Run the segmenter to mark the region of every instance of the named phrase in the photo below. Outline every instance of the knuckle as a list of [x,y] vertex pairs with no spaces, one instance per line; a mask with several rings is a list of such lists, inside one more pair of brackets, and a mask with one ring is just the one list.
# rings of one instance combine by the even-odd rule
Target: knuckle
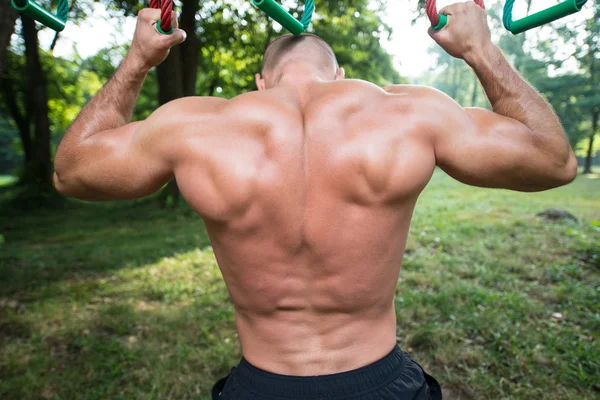
[[160,17],[160,10],[149,8],[143,8],[138,14],[138,16],[145,20],[150,20],[155,19]]
[[148,8],[145,8],[140,11],[139,15],[143,21],[144,20],[146,21],[152,19],[153,10]]

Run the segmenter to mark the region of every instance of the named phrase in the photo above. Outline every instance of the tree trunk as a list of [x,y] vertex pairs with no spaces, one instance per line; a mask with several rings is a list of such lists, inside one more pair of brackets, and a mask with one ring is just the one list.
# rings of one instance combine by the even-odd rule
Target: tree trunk
[[9,74],[8,74],[0,79],[1,87],[8,111],[15,123],[19,132],[24,153],[24,169],[26,169],[33,159],[33,146],[31,134],[31,123],[27,116],[23,114],[17,102],[17,93]]
[[38,45],[38,32],[35,26],[34,20],[29,17],[22,15],[22,33],[25,43],[28,84],[28,111],[30,118],[34,123],[34,133],[32,143],[32,160],[25,173],[28,177],[32,178],[34,182],[42,187],[51,187],[51,175],[52,169],[50,143],[50,123],[48,115],[48,104],[47,85],[44,71],[41,64]]
[[[180,18],[180,26],[187,34],[187,40],[180,45],[171,48],[171,52],[165,61],[157,67],[159,90],[159,103],[162,105],[173,100],[186,96],[192,96],[196,94],[197,73],[199,61],[199,44],[195,29],[196,27],[196,15],[199,9],[199,0],[184,0]],[[174,206],[179,203],[179,191],[175,178],[164,188],[159,197],[159,205],[163,208],[167,207],[170,198]]]
[[181,65],[183,93],[184,96],[194,96],[196,93],[197,74],[199,61],[199,42],[195,31],[196,23],[196,17],[199,7],[199,0],[184,0],[180,20],[180,26],[187,34],[187,39],[180,46]]
[[[595,136],[598,131],[598,120],[600,113],[600,109],[596,106],[592,108],[592,130],[589,139],[588,150],[586,156],[583,174],[588,174],[592,173],[592,158]],[[592,22],[589,36],[588,38],[589,52],[588,56],[590,60],[589,70],[590,68],[590,79],[592,88],[597,87],[596,55],[599,47],[594,41],[594,36],[597,26]],[[600,7],[598,7],[593,18],[597,21],[600,17]]]
[[477,106],[478,94],[479,81],[476,75],[474,75],[473,89],[471,99],[471,105],[472,107],[476,107]]
[[452,72],[450,96],[451,97],[456,101],[458,101],[458,72],[459,68],[455,59],[452,59],[451,64],[451,74]]
[[171,49],[169,56],[156,68],[159,88],[159,104],[163,105],[173,100],[183,97],[183,84],[181,63],[180,56],[180,46],[176,46]]
[[[181,46],[176,46],[171,49],[170,54],[164,62],[157,67],[157,72],[159,91],[159,103],[162,105],[184,96],[182,73]],[[174,206],[179,203],[179,192],[175,178],[173,179],[161,193],[159,197],[159,204],[161,208],[166,208],[170,198]]]
[[18,15],[17,11],[11,6],[10,0],[0,0],[0,4],[2,8],[2,12],[0,14],[0,76],[2,75],[4,64],[4,59],[5,53],[7,48],[10,43],[11,36],[14,31],[15,22]]
[[592,159],[594,143],[594,139],[598,129],[598,121],[600,112],[594,111],[592,115],[592,131],[589,140],[588,150],[586,156],[584,170],[583,174],[588,174],[592,173]]

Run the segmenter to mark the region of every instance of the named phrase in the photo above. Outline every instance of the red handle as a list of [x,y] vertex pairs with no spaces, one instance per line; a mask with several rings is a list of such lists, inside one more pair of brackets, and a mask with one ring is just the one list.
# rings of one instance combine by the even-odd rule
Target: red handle
[[[440,20],[437,8],[436,0],[427,0],[426,3],[426,12],[432,25],[433,26],[439,25],[438,24]],[[485,8],[484,0],[474,0],[476,4],[478,4],[482,9],[486,9]]]

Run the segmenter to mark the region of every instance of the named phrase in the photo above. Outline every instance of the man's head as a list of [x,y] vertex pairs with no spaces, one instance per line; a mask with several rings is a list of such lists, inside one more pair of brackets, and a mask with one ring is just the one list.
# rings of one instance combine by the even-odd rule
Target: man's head
[[344,78],[344,70],[339,67],[334,51],[328,43],[318,36],[310,34],[295,35],[284,35],[271,42],[266,51],[263,59],[262,74],[257,74],[257,87],[261,90],[275,86],[282,78],[286,72],[294,73],[300,78],[299,74],[310,74],[326,80],[338,80]]

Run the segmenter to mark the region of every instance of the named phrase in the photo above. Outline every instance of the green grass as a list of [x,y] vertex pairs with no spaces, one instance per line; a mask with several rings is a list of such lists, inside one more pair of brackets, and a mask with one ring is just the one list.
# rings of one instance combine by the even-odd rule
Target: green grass
[[[103,205],[72,204],[65,210],[12,215],[8,209],[0,219],[0,233],[5,238],[0,250],[0,399],[209,399],[210,386],[238,362],[241,355],[234,327],[234,312],[202,222],[188,208],[162,211],[145,202]],[[471,188],[459,184],[438,172],[419,201],[396,294],[399,342],[458,399],[597,399],[600,374],[600,180],[582,176],[571,186],[544,193],[526,194]],[[534,215],[548,208],[564,208],[579,218],[581,222],[544,222]]]

